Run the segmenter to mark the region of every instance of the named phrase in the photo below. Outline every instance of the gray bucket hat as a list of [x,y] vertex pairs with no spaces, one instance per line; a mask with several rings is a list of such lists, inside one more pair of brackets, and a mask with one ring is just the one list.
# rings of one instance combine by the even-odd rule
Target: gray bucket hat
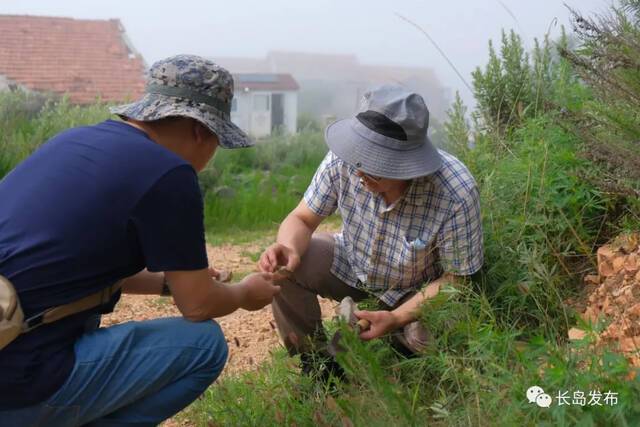
[[365,92],[359,110],[355,117],[340,120],[328,126],[325,132],[326,143],[334,154],[347,163],[367,174],[378,177],[397,179],[410,179],[431,174],[437,171],[442,166],[442,158],[427,136],[429,120],[429,112],[422,97],[399,86],[385,85]]
[[150,121],[172,116],[190,117],[202,123],[217,135],[221,146],[225,148],[240,148],[254,145],[253,141],[239,128],[231,122],[230,112],[234,89],[234,82],[230,73],[210,60],[194,55],[178,55],[155,62],[150,69],[144,96],[136,102],[110,108],[111,112],[122,117],[143,121]]

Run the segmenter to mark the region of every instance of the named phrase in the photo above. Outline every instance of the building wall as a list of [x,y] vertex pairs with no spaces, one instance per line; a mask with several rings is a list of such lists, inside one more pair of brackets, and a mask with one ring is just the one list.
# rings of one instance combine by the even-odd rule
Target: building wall
[[[251,98],[249,118],[249,133],[255,137],[258,138],[270,135],[271,131],[271,91],[253,91]],[[266,109],[257,109],[255,104],[258,104],[258,98],[262,98],[266,96],[266,101],[264,101]]]
[[292,134],[297,133],[297,126],[298,104],[298,96],[297,92],[291,91],[289,92],[284,92],[284,120],[286,127],[287,131]]
[[[254,95],[270,95],[273,93],[283,93],[284,121],[287,132],[291,133],[295,133],[297,129],[297,110],[298,106],[297,99],[297,92],[291,91],[276,92],[260,91],[253,91],[247,92],[242,91],[234,93],[234,99],[236,99],[237,107],[236,111],[231,112],[232,122],[253,137],[258,137],[265,136],[265,125],[270,131],[271,123],[270,118],[271,104],[269,104],[269,110],[268,114],[257,112],[254,111]],[[268,123],[263,122],[268,118]]]
[[443,121],[447,118],[446,112],[452,101],[452,92],[443,86],[432,69],[417,67],[383,66],[361,64],[356,55],[334,55],[271,51],[266,57],[257,59],[216,57],[216,61],[235,73],[291,73],[300,86],[298,104],[299,112],[311,115],[319,120],[329,117],[341,118],[351,116],[357,111],[357,107],[363,94],[366,90],[381,84],[390,83],[401,84],[410,90],[415,91],[423,96],[433,118]]
[[236,99],[236,110],[231,112],[231,116],[232,122],[243,130],[248,133],[249,131],[250,120],[251,102],[251,92],[234,92],[234,99]]
[[5,76],[1,75],[0,76],[0,91],[7,90],[9,89],[9,82],[7,78]]
[[26,92],[33,92],[24,86],[16,83],[15,81],[11,80],[4,75],[0,74],[0,91],[20,89]]

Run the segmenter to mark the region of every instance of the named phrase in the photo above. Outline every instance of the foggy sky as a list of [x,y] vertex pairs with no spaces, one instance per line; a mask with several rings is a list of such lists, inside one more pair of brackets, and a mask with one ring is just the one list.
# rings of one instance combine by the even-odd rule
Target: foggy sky
[[[521,0],[316,0],[252,0],[210,1],[188,0],[173,1],[125,0],[91,1],[69,0],[0,0],[0,14],[19,14],[61,16],[88,19],[120,18],[135,48],[142,54],[149,65],[160,58],[180,53],[191,53],[214,58],[218,56],[264,57],[269,50],[287,50],[307,52],[356,54],[360,61],[366,64],[427,66],[433,69],[443,84],[461,92],[465,100],[471,100],[471,95],[452,69],[422,33],[399,18],[396,13],[406,16],[425,30],[440,46],[470,84],[470,72],[486,61],[488,39],[499,40],[501,28],[514,29],[523,35],[530,48],[534,36],[540,38],[548,31],[552,37],[558,37],[561,23],[568,27],[569,13],[562,0],[525,1]],[[610,0],[566,0],[567,4],[585,13],[606,11]]]

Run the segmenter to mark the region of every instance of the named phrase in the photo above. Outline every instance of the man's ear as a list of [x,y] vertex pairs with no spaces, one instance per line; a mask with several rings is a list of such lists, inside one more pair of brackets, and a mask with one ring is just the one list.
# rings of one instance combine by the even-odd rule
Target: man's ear
[[194,120],[193,131],[194,140],[199,144],[205,143],[209,141],[212,136],[214,135],[206,126],[199,122]]
[[205,141],[204,127],[201,123],[196,120],[192,119],[191,122],[191,130],[193,139],[197,144],[201,144]]

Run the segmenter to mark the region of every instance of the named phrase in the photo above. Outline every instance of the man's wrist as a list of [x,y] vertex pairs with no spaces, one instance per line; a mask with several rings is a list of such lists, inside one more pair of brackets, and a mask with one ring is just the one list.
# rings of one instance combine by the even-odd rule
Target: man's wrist
[[232,301],[234,306],[238,308],[244,308],[247,296],[247,287],[245,283],[240,282],[234,285],[230,285],[220,284],[227,288]]
[[390,311],[393,321],[395,329],[402,327],[411,322],[417,319],[412,313],[404,311],[399,308],[395,308],[397,309]]

